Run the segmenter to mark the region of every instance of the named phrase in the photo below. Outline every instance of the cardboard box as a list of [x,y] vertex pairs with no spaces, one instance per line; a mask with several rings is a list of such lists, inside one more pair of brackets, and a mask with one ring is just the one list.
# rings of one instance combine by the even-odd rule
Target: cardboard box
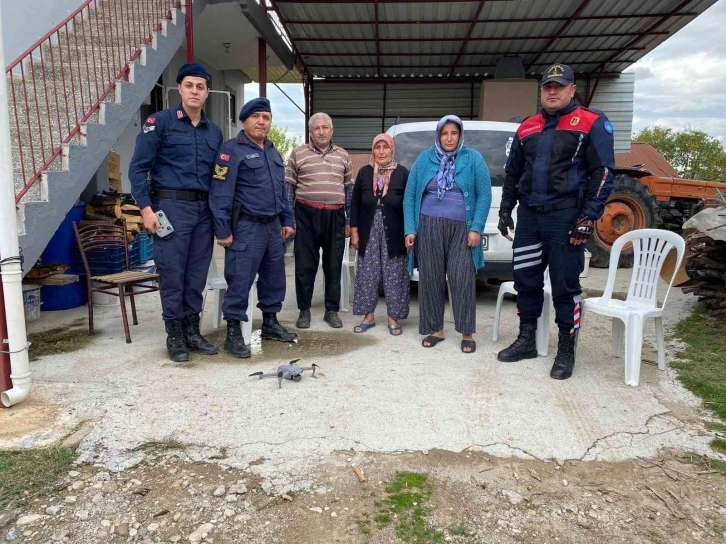
[[107,163],[109,175],[109,179],[119,181],[121,180],[120,167],[120,155],[112,151],[107,154]]

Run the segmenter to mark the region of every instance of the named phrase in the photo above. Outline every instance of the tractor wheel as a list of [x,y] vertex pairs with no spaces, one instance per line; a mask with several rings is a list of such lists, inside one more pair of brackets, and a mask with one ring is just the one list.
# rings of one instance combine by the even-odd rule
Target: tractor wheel
[[[640,183],[638,179],[623,175],[617,175],[614,180],[614,188],[605,206],[604,212],[601,218],[596,224],[595,232],[586,245],[591,255],[590,265],[597,267],[605,268],[609,266],[610,251],[615,241],[622,235],[630,231],[645,228],[659,228],[661,222],[656,201],[646,186]],[[633,266],[633,252],[632,245],[628,244],[623,248],[619,261],[619,267],[629,268]]]

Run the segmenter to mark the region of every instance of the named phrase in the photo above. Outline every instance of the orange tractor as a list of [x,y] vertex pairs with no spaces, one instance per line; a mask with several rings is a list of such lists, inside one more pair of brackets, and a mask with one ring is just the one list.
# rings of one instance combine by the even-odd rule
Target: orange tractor
[[[618,236],[635,229],[646,228],[663,228],[679,232],[683,223],[702,209],[704,199],[711,198],[718,190],[726,195],[726,183],[711,182],[681,179],[669,163],[648,144],[633,141],[630,153],[617,154],[614,188],[606,205],[602,218],[597,222],[595,234],[588,242],[588,249],[591,254],[591,265],[598,267],[609,266],[610,250]],[[619,265],[623,267],[632,267],[633,255],[631,248],[622,252]]]

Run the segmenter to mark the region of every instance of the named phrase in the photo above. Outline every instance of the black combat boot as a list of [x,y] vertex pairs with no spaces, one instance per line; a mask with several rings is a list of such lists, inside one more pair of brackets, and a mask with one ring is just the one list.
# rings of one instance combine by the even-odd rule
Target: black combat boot
[[524,359],[537,358],[536,339],[536,324],[530,324],[520,323],[520,329],[519,334],[514,343],[507,348],[499,352],[497,356],[498,360],[504,362],[516,362]]
[[184,336],[187,347],[190,351],[206,355],[212,355],[218,353],[218,347],[210,343],[201,335],[200,328],[200,319],[199,315],[190,315],[184,319]]
[[251,355],[251,351],[249,346],[245,344],[242,334],[240,322],[241,321],[228,319],[227,322],[227,334],[224,346],[224,350],[233,356],[239,358],[249,358]]
[[183,329],[183,320],[173,320],[164,322],[167,334],[167,349],[171,360],[175,362],[189,362],[189,352],[185,343]]
[[553,366],[550,373],[551,378],[559,380],[564,380],[571,377],[575,361],[575,350],[576,334],[564,334],[559,332],[558,349]]
[[284,342],[295,342],[299,339],[297,334],[288,332],[278,321],[275,313],[267,312],[263,312],[263,321],[261,331],[261,339],[272,339]]

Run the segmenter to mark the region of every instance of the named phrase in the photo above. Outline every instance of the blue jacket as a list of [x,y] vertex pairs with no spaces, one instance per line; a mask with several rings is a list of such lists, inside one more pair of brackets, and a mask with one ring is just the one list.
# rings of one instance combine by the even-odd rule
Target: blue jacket
[[135,150],[129,168],[129,177],[133,196],[141,209],[151,205],[149,181],[150,176],[152,186],[163,189],[209,191],[213,164],[218,150],[223,140],[222,131],[202,112],[201,119],[197,126],[193,126],[182,105],[155,113],[147,118],[136,140]]
[[[464,145],[458,154],[455,162],[456,168],[455,182],[463,192],[466,209],[466,219],[468,230],[483,234],[491,203],[491,181],[488,168],[482,156],[479,152]],[[436,157],[434,145],[420,154],[411,168],[404,196],[404,224],[405,234],[417,234],[422,198],[426,186],[435,176],[439,168],[439,162]],[[485,266],[482,247],[472,248],[472,256],[477,271]],[[413,273],[415,258],[413,249],[409,256],[409,273]]]
[[209,205],[214,218],[215,235],[219,239],[224,239],[232,235],[231,220],[234,200],[241,201],[243,212],[257,216],[279,216],[282,227],[294,227],[294,217],[284,190],[284,165],[283,160],[271,141],[266,139],[264,143],[264,149],[252,142],[244,132],[240,131],[237,138],[225,141],[221,147],[214,162],[214,169],[209,197]]

